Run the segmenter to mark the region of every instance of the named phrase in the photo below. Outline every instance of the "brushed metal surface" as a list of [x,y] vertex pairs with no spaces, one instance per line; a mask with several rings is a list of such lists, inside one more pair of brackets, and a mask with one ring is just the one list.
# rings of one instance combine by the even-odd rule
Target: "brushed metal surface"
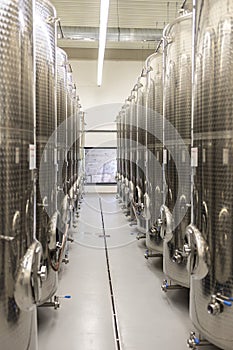
[[[40,169],[40,178],[37,182],[36,232],[38,240],[41,242],[43,249],[43,264],[47,266],[48,275],[47,279],[43,284],[41,302],[42,303],[49,299],[55,292],[57,288],[57,273],[52,269],[51,262],[54,258],[56,248],[52,252],[48,247],[49,239],[48,227],[50,219],[56,210],[57,196],[57,189],[56,176],[57,168],[54,153],[55,148],[54,139],[48,143],[50,137],[56,129],[57,122],[56,97],[56,26],[55,17],[56,19],[56,11],[50,2],[46,0],[36,0],[35,10],[36,22],[35,38],[36,52],[36,135],[37,155],[36,157],[38,169],[43,162],[43,173]],[[43,180],[43,185],[46,190],[47,196],[41,198],[39,182]]]
[[150,203],[149,207],[150,217],[149,230],[146,234],[146,244],[149,249],[161,253],[163,252],[163,242],[158,231],[154,235],[151,231],[156,224],[160,213],[160,208],[163,202],[163,197],[162,193],[163,189],[162,164],[163,160],[162,130],[161,119],[163,112],[163,56],[161,50],[158,50],[150,59],[149,63],[150,69],[147,76],[148,93],[147,102],[147,145],[148,157],[147,170],[148,192]]
[[[192,62],[192,14],[188,15],[183,15],[177,20],[169,26],[165,33],[167,41],[167,46],[165,50],[165,66],[164,89],[164,117],[165,121],[164,134],[164,143],[167,150],[167,161],[164,165],[164,171],[167,189],[167,194],[165,204],[173,218],[174,226],[171,239],[165,239],[164,244],[164,271],[166,276],[182,286],[189,287],[189,274],[187,268],[187,260],[185,259],[180,263],[174,263],[172,259],[177,249],[182,251],[185,240],[185,230],[190,222],[190,207],[186,208],[190,203],[190,198],[187,198],[187,193],[191,193],[191,175],[183,173],[190,168],[190,160],[185,151],[185,146],[190,154],[191,136],[191,84]],[[183,140],[184,144],[177,143],[177,138],[173,130],[167,122],[173,126]],[[179,184],[179,176],[182,176],[182,182]]]
[[131,94],[130,113],[130,168],[131,166],[130,173],[130,181],[132,188],[132,192],[131,197],[132,195],[132,201],[136,202],[136,193],[137,165],[137,129],[136,112],[137,92],[136,90],[133,90]]
[[57,47],[56,49],[57,71],[56,94],[57,93],[56,99],[57,109],[57,156],[58,172],[57,183],[58,187],[57,198],[57,209],[60,214],[59,217],[58,227],[59,229],[59,239],[60,245],[62,242],[63,234],[66,230],[66,226],[69,220],[69,207],[67,192],[67,179],[68,181],[67,172],[67,157],[66,155],[68,138],[67,136],[68,132],[67,109],[67,82],[68,60],[67,54],[61,49]]
[[73,161],[74,156],[73,151],[73,147],[70,147],[70,145],[73,145],[74,140],[73,127],[72,122],[73,124],[73,118],[72,120],[73,114],[73,85],[72,70],[70,65],[69,67],[67,77],[67,115],[69,122],[68,124],[71,130],[70,131],[69,130],[67,135],[69,148],[67,152],[67,175],[68,179],[67,182],[67,190],[71,201],[72,199],[72,194],[73,178],[74,174]]
[[34,80],[33,53],[33,39],[31,34],[33,30],[33,2],[29,0],[20,0],[16,1],[2,0],[0,4],[0,126],[0,190],[1,194],[0,215],[0,333],[1,349],[8,350],[16,349],[23,350],[28,349],[33,350],[37,349],[36,308],[28,312],[21,310],[15,299],[15,286],[20,263],[34,239],[34,198],[33,171],[29,170],[30,166],[28,157],[30,144],[34,144],[34,96],[33,92]]
[[[233,41],[233,5],[231,1],[197,1],[196,26],[195,68],[194,101],[194,145],[198,150],[198,164],[194,175],[194,202],[193,211],[194,223],[207,247],[209,257],[207,261],[208,271],[205,277],[200,278],[193,273],[191,281],[191,300],[190,310],[191,318],[195,326],[207,340],[223,349],[229,350],[233,348],[233,336],[232,331],[233,309],[225,306],[223,312],[216,316],[209,315],[206,308],[210,302],[211,296],[219,292],[226,297],[232,297],[233,293],[232,227],[232,182],[233,171],[232,152],[233,145],[232,138],[232,110],[233,68],[232,63]],[[203,138],[203,134],[209,136]],[[198,255],[196,263],[198,266]]]

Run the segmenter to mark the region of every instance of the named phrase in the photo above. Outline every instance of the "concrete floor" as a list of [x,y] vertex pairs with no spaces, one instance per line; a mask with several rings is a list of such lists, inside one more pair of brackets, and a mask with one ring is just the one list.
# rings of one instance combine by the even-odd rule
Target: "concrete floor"
[[[188,313],[188,290],[174,291],[163,294],[160,288],[161,283],[164,278],[161,259],[152,259],[148,261],[144,259],[145,241],[136,241],[137,232],[135,228],[130,228],[129,223],[123,214],[114,194],[87,194],[84,198],[76,228],[72,228],[71,232],[76,242],[70,246],[70,264],[63,266],[60,276],[59,288],[57,295],[62,296],[70,293],[72,299],[61,299],[61,308],[57,310],[42,308],[38,309],[39,331],[39,350],[65,350],[120,350],[169,349],[182,350],[187,349],[186,340],[193,329]],[[116,316],[114,319],[106,258],[106,253],[108,258],[112,285],[112,291]],[[103,235],[102,220],[99,197],[101,198],[107,247],[107,252]],[[209,346],[202,349],[209,350],[217,349],[215,347]],[[117,323],[117,328],[114,322],[116,317]]]

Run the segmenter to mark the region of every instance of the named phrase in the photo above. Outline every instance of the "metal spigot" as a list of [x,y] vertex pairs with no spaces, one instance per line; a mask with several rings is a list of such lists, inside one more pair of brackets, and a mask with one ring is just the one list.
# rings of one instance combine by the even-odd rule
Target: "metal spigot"
[[43,304],[38,307],[53,307],[56,311],[60,306],[59,298],[58,296],[54,296],[54,299],[44,303],[45,304]]
[[174,263],[181,264],[184,260],[183,252],[177,249],[176,249],[174,254],[172,258],[172,260]]
[[179,285],[172,285],[171,280],[169,284],[168,282],[169,281],[165,279],[162,284],[161,287],[162,291],[166,293],[167,291],[172,290],[178,290],[183,289],[185,288]]
[[144,239],[146,238],[146,234],[144,233],[139,233],[136,237],[137,240]]
[[180,264],[186,260],[187,260],[187,259],[191,252],[191,247],[186,243],[185,245],[184,243],[183,250],[177,249],[176,249],[174,254],[172,258],[172,261],[175,263]]
[[191,349],[195,349],[194,350],[201,346],[205,346],[209,345],[209,342],[204,340],[200,340],[200,339],[196,337],[195,332],[191,332],[190,334],[190,338],[187,341],[187,347]]
[[210,315],[216,316],[223,312],[224,310],[224,306],[231,307],[232,305],[233,298],[226,297],[222,295],[220,294],[222,293],[217,293],[216,295],[212,295],[211,298],[211,300],[207,307],[207,310]]
[[65,256],[62,260],[63,263],[68,264],[69,262],[69,260],[68,255],[65,255]]
[[151,251],[149,251],[148,248],[145,252],[144,256],[146,259],[153,258],[161,257],[164,256],[160,253],[154,253]]
[[41,282],[43,282],[47,280],[47,267],[44,265],[42,265],[40,269],[37,273],[40,278]]
[[150,236],[152,236],[154,238],[158,239],[160,236],[160,227],[159,227],[155,225],[154,225],[150,228],[149,232]]
[[54,296],[54,300],[50,299],[50,301],[46,302],[43,304],[38,307],[52,307],[56,310],[60,308],[60,303],[59,299],[71,299],[71,296],[70,295],[66,295],[64,296]]

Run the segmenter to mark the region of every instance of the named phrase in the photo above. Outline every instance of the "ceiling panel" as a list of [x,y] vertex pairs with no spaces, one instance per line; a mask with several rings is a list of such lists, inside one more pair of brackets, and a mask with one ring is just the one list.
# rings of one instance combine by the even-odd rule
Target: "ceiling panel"
[[[110,9],[108,26],[111,27],[132,28],[162,28],[167,23],[174,19],[177,15],[177,12],[182,2],[183,1],[151,0],[110,0]],[[52,0],[52,2],[56,7],[58,16],[61,20],[62,26],[95,27],[99,27],[99,14],[100,0],[91,0],[87,1],[81,0]]]

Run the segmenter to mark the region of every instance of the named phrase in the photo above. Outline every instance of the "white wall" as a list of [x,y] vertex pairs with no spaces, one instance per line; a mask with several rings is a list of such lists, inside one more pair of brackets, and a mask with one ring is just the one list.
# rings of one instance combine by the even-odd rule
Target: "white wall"
[[86,118],[87,128],[90,128],[105,124],[102,128],[106,129],[106,124],[114,122],[117,114],[125,100],[129,95],[137,79],[141,72],[143,63],[139,61],[105,61],[103,73],[103,83],[101,87],[97,86],[97,61],[75,61],[71,60],[70,62],[72,66],[74,79],[77,83],[78,92],[80,96],[82,106],[87,113]]
[[[73,71],[73,80],[77,83],[78,95],[79,93],[81,103],[86,114],[85,116],[86,126],[86,130],[96,129],[101,130],[114,130],[116,126],[114,121],[125,100],[129,95],[141,72],[143,63],[139,61],[105,61],[103,75],[103,83],[101,87],[97,86],[97,61],[76,61],[72,60],[70,61]],[[90,133],[90,132],[86,134],[85,147],[116,147],[116,134],[112,133]],[[91,187],[86,187],[86,191],[91,192],[99,191],[102,192],[109,192],[116,191],[116,187],[104,186]]]

